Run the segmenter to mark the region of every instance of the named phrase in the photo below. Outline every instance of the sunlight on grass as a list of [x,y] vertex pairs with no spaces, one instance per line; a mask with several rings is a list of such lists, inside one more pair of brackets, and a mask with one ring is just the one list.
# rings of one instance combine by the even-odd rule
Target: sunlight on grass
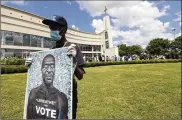
[[[181,73],[180,63],[167,63],[165,64],[157,64],[129,65],[109,66],[90,68],[86,68],[86,73],[84,79],[78,82],[79,103],[78,104],[78,119],[82,119],[86,118],[93,119],[100,118],[104,119],[109,118],[139,119],[160,118],[180,118],[181,114],[181,78]],[[16,74],[2,75],[2,114],[3,118],[17,118],[22,119],[23,115],[24,99],[27,74]]]

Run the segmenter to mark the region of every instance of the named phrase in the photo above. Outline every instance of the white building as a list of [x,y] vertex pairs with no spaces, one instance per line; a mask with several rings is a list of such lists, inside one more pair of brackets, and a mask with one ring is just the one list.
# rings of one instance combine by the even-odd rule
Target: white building
[[[1,58],[8,57],[26,57],[29,52],[49,49],[53,46],[55,45],[55,41],[51,41],[49,28],[43,24],[42,25],[42,20],[46,18],[35,15],[31,13],[3,5],[1,5],[1,43],[0,41],[1,47]],[[102,32],[98,34],[89,33],[69,28],[68,29],[66,36],[68,40],[69,41],[78,45],[81,49],[83,54],[86,58],[87,60],[96,56],[104,55],[105,56],[110,56],[110,57],[115,55],[118,56],[118,48],[113,48],[112,37],[112,32],[110,26],[110,21],[109,16],[105,16],[104,18],[105,30]]]

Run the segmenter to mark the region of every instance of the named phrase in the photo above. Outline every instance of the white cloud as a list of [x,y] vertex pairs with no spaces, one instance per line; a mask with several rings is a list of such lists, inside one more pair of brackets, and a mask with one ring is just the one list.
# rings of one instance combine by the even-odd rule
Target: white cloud
[[116,7],[116,8],[120,7],[129,6],[127,7],[138,4],[141,1],[103,1],[105,2],[101,1],[78,1],[76,2],[80,5],[80,9],[82,10],[86,10],[91,16],[96,17],[94,16],[99,16],[103,14],[104,14],[105,5],[106,7],[107,5],[108,10],[109,9]]
[[163,9],[164,13],[165,12],[168,10],[166,9],[170,9],[170,5],[165,5]]
[[113,17],[115,17],[115,19],[111,19],[115,26],[126,26],[131,28],[134,27],[139,27],[140,25],[145,23],[151,20],[152,19],[156,19],[162,16],[167,15],[165,11],[167,11],[166,10],[165,6],[161,12],[157,7],[155,7],[153,3],[150,3],[146,1],[145,2],[141,2],[138,4],[134,6],[129,7],[125,7],[113,8],[108,11],[108,14]]
[[181,21],[181,12],[177,12],[179,13],[175,13],[178,17],[172,20],[175,21]]
[[100,19],[96,20],[98,19],[94,19],[92,22],[91,26],[94,28],[95,28],[95,32],[98,33],[102,32],[104,29],[104,25],[103,20]]
[[181,25],[181,12],[179,12],[174,15],[177,15],[177,18],[173,19],[173,21],[178,22],[179,22],[180,27]]
[[7,1],[1,1],[1,4],[6,5],[6,4],[10,4],[23,5],[27,5],[29,3],[27,1],[23,0],[17,0],[19,1],[14,0],[10,1],[11,0]]
[[121,43],[127,43],[129,45],[133,45],[138,44],[142,46],[144,49],[150,41],[151,40],[155,38],[168,38],[169,40],[173,40],[173,35],[172,33],[168,33],[166,32],[169,27],[170,27],[170,23],[169,22],[163,23],[161,21],[157,20],[152,20],[147,23],[142,25],[137,29],[135,30],[122,31],[124,30],[113,30],[114,36],[115,34],[117,38],[118,37],[122,36],[123,38],[122,40],[118,39]]
[[79,30],[79,28],[74,25],[70,26],[74,29]]
[[[103,14],[104,14],[104,6],[107,6],[108,10],[107,12],[110,17],[111,15],[111,21],[113,24],[113,28],[112,26],[113,31],[112,36],[113,34],[113,43],[125,43],[129,45],[138,44],[145,48],[151,39],[163,37],[161,38],[167,38],[171,40],[173,39],[173,35],[172,33],[168,33],[167,31],[170,27],[170,22],[166,22],[164,23],[159,20],[160,17],[168,15],[167,10],[170,9],[170,5],[166,5],[161,9],[158,8],[154,3],[155,2],[141,1],[107,1],[103,2],[99,1],[87,1],[89,2],[82,1],[78,1],[81,10],[86,10],[92,17],[99,16]],[[100,19],[93,19],[92,24],[91,24],[94,29],[95,27],[95,32],[97,33],[102,31],[104,27],[103,25],[103,21]],[[125,31],[121,29],[125,26],[129,28],[129,30]]]
[[66,1],[67,4],[71,5],[71,2],[70,1]]

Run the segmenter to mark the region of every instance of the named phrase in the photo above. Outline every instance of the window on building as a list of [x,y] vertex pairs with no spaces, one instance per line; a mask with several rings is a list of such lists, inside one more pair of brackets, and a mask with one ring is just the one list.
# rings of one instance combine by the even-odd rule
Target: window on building
[[27,58],[29,56],[30,52],[30,50],[22,50],[22,56],[23,58]]
[[108,39],[108,32],[106,30],[105,35],[105,39]]
[[93,51],[101,51],[101,45],[93,45]]
[[14,56],[20,58],[22,58],[22,50],[18,49],[15,49],[14,52]]
[[85,60],[88,61],[92,61],[92,53],[83,53],[83,56],[85,56]]
[[92,45],[84,45],[86,46],[86,50],[84,51],[92,51]]
[[30,35],[28,34],[23,34],[23,46],[30,46]]
[[5,39],[7,45],[13,45],[14,44],[13,40],[13,36],[6,36]]
[[86,51],[86,46],[82,44],[80,44],[80,47],[81,51]]
[[21,46],[23,45],[23,35],[20,33],[13,33],[14,45],[18,45]]
[[93,47],[93,51],[101,51],[101,45],[91,45],[79,44],[79,46],[82,52],[83,51],[92,51],[92,49]]
[[31,37],[30,41],[31,39],[31,47],[37,47],[37,36],[33,35],[31,35],[30,39]]
[[42,41],[45,39],[42,37],[38,36],[37,39],[37,47],[41,47]]
[[5,49],[5,57],[14,57],[14,49]]
[[105,42],[106,48],[107,50],[109,47],[109,42],[107,41]]
[[52,48],[54,43],[56,43],[52,41],[51,38],[44,37],[44,48]]
[[81,47],[81,51],[87,51],[87,45],[82,44],[80,45]]
[[52,45],[51,47],[56,46],[56,41],[51,41]]
[[92,45],[87,45],[87,51],[92,51]]
[[98,56],[101,56],[101,53],[98,53]]
[[41,47],[41,40],[39,38],[37,41],[37,47]]
[[7,31],[4,32],[5,40],[5,44],[10,45],[14,45],[13,36],[13,32]]
[[0,30],[0,45],[2,42],[2,40],[3,36],[2,38],[3,32],[4,31]]

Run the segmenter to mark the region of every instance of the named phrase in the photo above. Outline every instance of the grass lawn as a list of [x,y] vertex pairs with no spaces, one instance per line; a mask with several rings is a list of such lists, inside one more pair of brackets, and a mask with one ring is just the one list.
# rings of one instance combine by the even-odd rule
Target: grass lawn
[[[79,119],[88,118],[92,119],[101,118],[122,118],[126,119],[133,118],[137,119],[144,118],[142,119],[153,118],[176,118],[180,119],[181,115],[181,63],[169,63],[163,64],[143,64],[129,65],[109,66],[90,68],[86,68],[86,74],[83,80],[78,81],[78,86],[79,98],[77,118]],[[1,76],[2,82],[1,92],[2,94],[2,118],[16,118],[23,119],[24,97],[25,93],[26,81],[27,74],[23,74],[15,74],[3,75]]]

